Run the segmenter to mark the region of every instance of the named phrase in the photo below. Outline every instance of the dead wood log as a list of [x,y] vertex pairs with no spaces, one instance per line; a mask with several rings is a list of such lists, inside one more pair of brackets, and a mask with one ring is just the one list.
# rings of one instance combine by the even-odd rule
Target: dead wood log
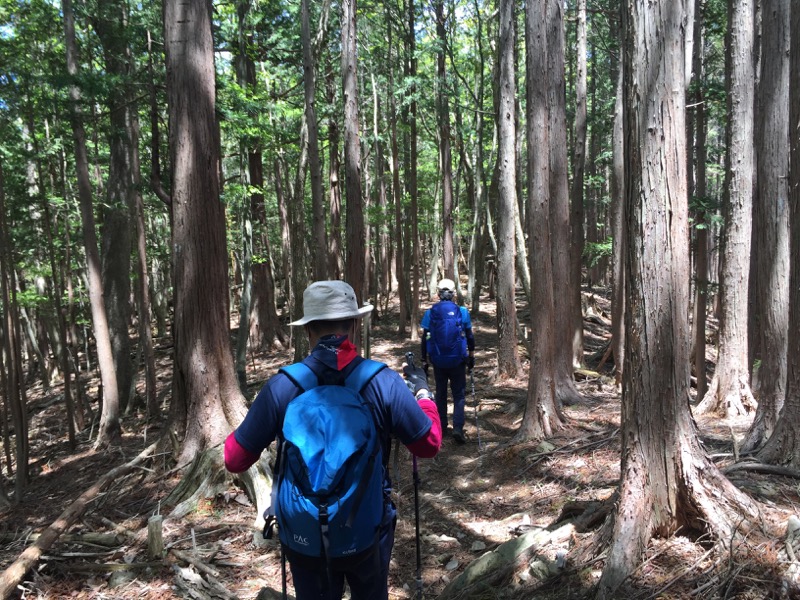
[[63,533],[84,513],[90,502],[119,477],[132,471],[155,451],[158,441],[148,447],[132,460],[109,471],[64,510],[56,520],[42,532],[38,539],[21,554],[0,576],[0,598],[7,599],[22,580],[26,573],[37,563],[44,551],[48,550]]

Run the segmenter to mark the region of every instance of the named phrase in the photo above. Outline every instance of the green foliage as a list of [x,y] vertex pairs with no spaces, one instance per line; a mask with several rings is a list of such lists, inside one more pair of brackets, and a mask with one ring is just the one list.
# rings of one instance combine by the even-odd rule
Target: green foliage
[[600,242],[586,242],[584,246],[583,256],[587,263],[587,266],[592,267],[596,266],[600,260],[612,257],[613,242],[611,237],[607,237],[606,239]]
[[[143,196],[149,261],[162,265],[163,280],[168,283],[171,252],[169,211],[148,186],[152,160],[150,94],[155,94],[162,185],[169,193],[171,180],[161,2],[127,5],[130,20],[122,35],[131,55],[129,75],[109,74],[96,23],[118,7],[116,0],[90,0],[75,4],[80,73],[74,82],[66,74],[61,5],[49,0],[0,0],[0,140],[5,178],[4,186],[15,265],[25,281],[52,276],[43,223],[44,201],[50,209],[56,267],[74,274],[79,301],[86,297],[80,278],[85,271],[71,129],[66,102],[69,83],[81,87],[97,222],[101,232],[108,172],[110,130],[107,98],[125,88],[138,111]],[[358,70],[363,176],[371,178],[371,204],[364,217],[377,230],[393,233],[393,178],[390,170],[391,122],[396,122],[402,219],[417,218],[425,249],[441,235],[441,175],[436,109],[437,92],[442,91],[449,101],[455,201],[455,231],[464,251],[473,232],[474,207],[467,183],[488,190],[495,159],[493,84],[497,31],[496,2],[487,0],[445,0],[447,44],[443,47],[436,34],[432,5],[415,2],[416,75],[409,74],[408,16],[403,1],[363,0],[358,6]],[[240,253],[242,222],[251,216],[251,196],[263,194],[264,220],[253,223],[254,263],[280,260],[282,234],[278,208],[277,166],[286,199],[296,202],[308,228],[311,221],[310,177],[299,178],[304,99],[299,3],[253,0],[245,14],[238,14],[245,3],[226,1],[212,3],[217,83],[216,105],[221,141],[221,200],[225,206],[229,253]],[[611,131],[619,58],[619,3],[614,0],[595,0],[587,13],[588,138],[587,156],[595,161],[586,172],[585,187],[603,221],[609,200],[607,179],[612,158]],[[691,212],[698,228],[718,224],[725,132],[724,38],[727,27],[726,0],[705,0],[705,74],[700,84],[708,119],[708,198],[692,199]],[[315,103],[322,157],[323,188],[328,202],[330,152],[342,153],[343,120],[339,4],[333,3],[317,56]],[[564,3],[567,62],[565,89],[568,110],[575,113],[575,0]],[[519,131],[522,140],[525,126],[524,6],[517,4]],[[389,214],[377,207],[375,138],[383,144]],[[265,182],[258,187],[246,177],[248,152],[260,152]],[[585,258],[592,266],[611,253],[612,240],[586,245]],[[410,215],[409,178],[412,160],[417,167],[418,215]],[[244,57],[254,63],[255,85],[245,86],[236,70]],[[409,111],[415,104],[418,136],[415,156],[410,156]],[[521,142],[520,189],[525,198],[527,148]],[[310,2],[312,31],[316,36],[322,3]],[[437,79],[437,51],[445,51],[447,77]],[[330,131],[339,133],[338,146],[332,149]],[[339,170],[339,189],[344,191],[344,173]],[[263,242],[269,242],[272,256],[268,257]],[[483,164],[474,163],[481,149]],[[474,181],[480,166],[483,180]]]
[[690,219],[695,229],[706,229],[715,226],[722,226],[723,219],[720,213],[721,204],[717,198],[709,196],[699,197],[693,196],[689,198]]

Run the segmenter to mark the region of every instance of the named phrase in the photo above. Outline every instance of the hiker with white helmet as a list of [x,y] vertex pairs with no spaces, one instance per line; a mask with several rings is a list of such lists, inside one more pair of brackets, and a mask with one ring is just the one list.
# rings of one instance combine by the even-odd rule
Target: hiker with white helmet
[[386,600],[388,596],[388,573],[396,521],[396,509],[390,498],[391,487],[388,466],[392,435],[399,439],[415,457],[428,458],[435,456],[441,444],[441,429],[437,409],[430,397],[425,371],[411,364],[404,365],[405,380],[383,364],[360,357],[352,341],[361,317],[373,310],[371,305],[359,307],[353,288],[343,281],[321,281],[311,284],[303,294],[304,316],[290,324],[305,327],[312,353],[301,362],[283,368],[266,382],[240,426],[226,439],[224,457],[227,470],[237,473],[248,469],[275,439],[279,442],[277,463],[274,470],[273,506],[269,509],[268,522],[277,521],[283,559],[288,559],[297,600],[339,600],[343,597],[345,580],[349,586],[352,600]]
[[428,359],[433,366],[436,387],[435,398],[443,433],[448,431],[447,400],[447,388],[449,383],[453,398],[452,437],[457,442],[462,444],[466,441],[463,430],[465,419],[466,384],[466,369],[472,370],[474,366],[474,355],[475,343],[469,311],[464,307],[459,307],[454,301],[457,289],[454,280],[445,278],[438,283],[438,291],[439,301],[424,313],[421,323],[423,332],[421,346],[423,369],[428,373]]

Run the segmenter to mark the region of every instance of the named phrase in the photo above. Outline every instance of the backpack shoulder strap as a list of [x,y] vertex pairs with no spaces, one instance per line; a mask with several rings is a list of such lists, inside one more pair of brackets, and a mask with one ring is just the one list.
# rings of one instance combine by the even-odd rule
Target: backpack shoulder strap
[[345,386],[360,393],[376,374],[386,367],[386,364],[368,359],[363,359],[348,376],[345,381]]
[[304,392],[312,389],[318,385],[318,379],[316,374],[308,366],[301,362],[280,368],[279,371],[283,373]]

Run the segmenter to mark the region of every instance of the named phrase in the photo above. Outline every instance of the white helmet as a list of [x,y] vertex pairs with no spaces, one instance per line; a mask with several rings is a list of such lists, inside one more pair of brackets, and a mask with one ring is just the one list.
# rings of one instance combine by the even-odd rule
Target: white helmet
[[454,281],[450,279],[447,278],[440,280],[437,287],[439,291],[456,291],[456,285]]

